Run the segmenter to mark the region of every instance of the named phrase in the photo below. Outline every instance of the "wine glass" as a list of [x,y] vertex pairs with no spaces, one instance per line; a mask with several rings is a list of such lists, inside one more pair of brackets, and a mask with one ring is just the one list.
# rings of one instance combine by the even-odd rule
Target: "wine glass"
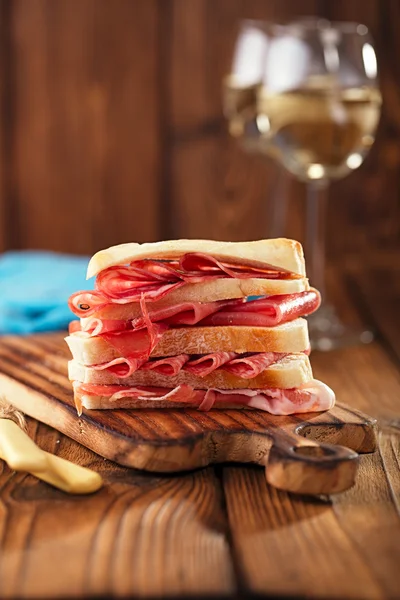
[[240,138],[245,149],[269,154],[297,178],[307,184],[306,257],[311,284],[321,291],[323,302],[318,312],[308,318],[312,347],[327,350],[358,341],[367,342],[372,340],[372,332],[350,330],[341,323],[333,307],[327,303],[325,296],[325,212],[328,186],[331,180],[341,178],[360,166],[373,143],[380,115],[381,99],[377,76],[377,61],[372,41],[365,25],[354,23],[334,23],[319,19],[307,19],[284,25],[251,21],[243,21],[237,40],[231,73],[224,81],[224,109],[230,124],[230,134]]
[[[230,73],[223,80],[223,102],[224,114],[228,121],[229,132],[232,137],[236,138],[245,151],[274,157],[274,147],[265,144],[257,124],[257,98],[261,87],[267,54],[268,42],[264,22],[247,20],[242,22],[236,42]],[[284,224],[287,208],[287,178],[286,169],[282,166],[278,181],[277,197],[270,214],[269,237],[279,237],[284,228]]]

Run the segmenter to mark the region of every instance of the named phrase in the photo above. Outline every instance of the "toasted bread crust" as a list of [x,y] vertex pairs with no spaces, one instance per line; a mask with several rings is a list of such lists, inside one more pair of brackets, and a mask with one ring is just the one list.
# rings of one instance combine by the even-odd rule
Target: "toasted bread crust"
[[74,361],[70,361],[68,366],[69,378],[73,381],[102,385],[121,385],[167,387],[173,388],[185,383],[196,389],[216,388],[221,389],[252,389],[275,388],[295,388],[304,384],[313,378],[311,367],[308,357],[303,354],[292,354],[267,368],[259,375],[251,379],[246,379],[235,376],[221,369],[217,370],[205,377],[199,377],[183,370],[175,376],[169,376],[146,370],[138,371],[128,378],[120,378],[111,372],[86,367]]
[[97,275],[101,271],[109,267],[128,263],[132,261],[148,258],[162,258],[167,259],[179,257],[186,253],[195,252],[205,253],[220,259],[241,259],[270,265],[305,277],[305,267],[302,247],[299,242],[283,238],[246,242],[222,242],[210,240],[192,240],[182,239],[140,244],[136,243],[121,244],[97,252],[90,260],[87,272],[87,278]]

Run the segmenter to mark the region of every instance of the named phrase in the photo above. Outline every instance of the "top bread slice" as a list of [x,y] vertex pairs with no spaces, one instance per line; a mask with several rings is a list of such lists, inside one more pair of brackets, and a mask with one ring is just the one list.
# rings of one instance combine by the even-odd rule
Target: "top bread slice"
[[272,266],[283,271],[288,271],[301,277],[305,277],[305,265],[302,247],[299,242],[283,238],[271,239],[247,242],[224,242],[209,240],[192,240],[182,239],[140,244],[136,243],[121,244],[98,252],[92,257],[88,265],[87,278],[91,278],[107,268],[113,266],[127,264],[133,261],[145,259],[175,259],[187,253],[204,253],[217,258],[238,263],[240,261],[246,264],[262,267]]

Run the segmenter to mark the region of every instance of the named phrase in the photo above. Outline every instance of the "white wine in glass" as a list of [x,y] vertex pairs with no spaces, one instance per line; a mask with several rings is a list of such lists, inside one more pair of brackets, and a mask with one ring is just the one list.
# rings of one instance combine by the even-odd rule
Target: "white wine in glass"
[[[333,307],[328,304],[325,297],[325,214],[327,190],[330,180],[344,177],[360,166],[373,143],[380,115],[381,99],[377,76],[377,63],[372,41],[364,25],[352,23],[331,23],[324,20],[309,19],[284,25],[259,22],[243,22],[238,39],[258,34],[263,50],[256,62],[257,70],[253,67],[253,93],[256,97],[256,109],[252,99],[252,118],[255,123],[252,127],[251,146],[273,157],[297,178],[307,184],[307,212],[306,255],[311,284],[321,290],[323,301],[320,310],[309,318],[312,347],[327,350],[358,341],[368,342],[373,338],[371,332],[350,330],[341,323]],[[247,80],[243,71],[245,64],[251,64],[249,57],[241,61],[237,57],[244,45],[237,45],[232,74],[226,79],[225,90],[229,88],[229,81],[235,81],[237,85]],[[246,137],[249,126],[246,116],[250,114],[247,107],[240,135]],[[240,72],[235,72],[238,64],[243,68]]]
[[251,21],[246,21],[246,26],[242,27],[237,40],[230,74],[224,79],[223,86],[224,100],[223,98],[224,114],[228,121],[229,133],[234,137],[239,139],[245,150],[258,152],[262,149],[259,144],[260,134],[258,130],[256,119],[257,115],[257,100],[258,92],[262,82],[267,46],[267,39],[264,31],[255,23],[254,28]]
[[[223,104],[224,114],[227,120],[230,135],[238,140],[241,146],[246,152],[262,154],[268,157],[279,158],[275,154],[275,146],[264,143],[257,122],[257,112],[258,96],[262,83],[268,46],[268,37],[258,21],[245,21],[240,29],[236,42],[231,71],[223,80]],[[278,237],[283,229],[287,206],[287,178],[284,167],[282,167],[278,184],[278,192],[279,202],[275,202],[272,208],[268,225],[270,237]]]
[[307,88],[274,94],[270,94],[262,88],[259,95],[257,120],[267,146],[273,146],[287,170],[301,180],[307,182],[311,179],[331,180],[344,177],[361,164],[374,141],[374,136],[380,114],[381,98],[379,89],[366,87],[338,90],[333,92],[328,78],[319,77],[315,80],[311,80]]

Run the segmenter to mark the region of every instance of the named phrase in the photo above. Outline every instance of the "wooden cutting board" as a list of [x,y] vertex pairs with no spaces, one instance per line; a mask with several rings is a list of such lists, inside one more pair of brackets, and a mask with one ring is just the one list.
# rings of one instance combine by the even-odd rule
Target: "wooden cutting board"
[[53,427],[101,455],[125,466],[160,472],[177,472],[224,461],[249,462],[264,466],[268,482],[278,488],[297,493],[318,494],[334,493],[347,489],[354,483],[359,453],[373,452],[376,446],[376,421],[354,409],[339,404],[330,412],[284,417],[277,417],[258,410],[215,410],[207,413],[191,410],[85,411],[79,418],[74,407],[72,390],[67,375],[68,349],[60,333],[26,337],[6,336],[0,339],[0,391],[11,404],[28,415]]

